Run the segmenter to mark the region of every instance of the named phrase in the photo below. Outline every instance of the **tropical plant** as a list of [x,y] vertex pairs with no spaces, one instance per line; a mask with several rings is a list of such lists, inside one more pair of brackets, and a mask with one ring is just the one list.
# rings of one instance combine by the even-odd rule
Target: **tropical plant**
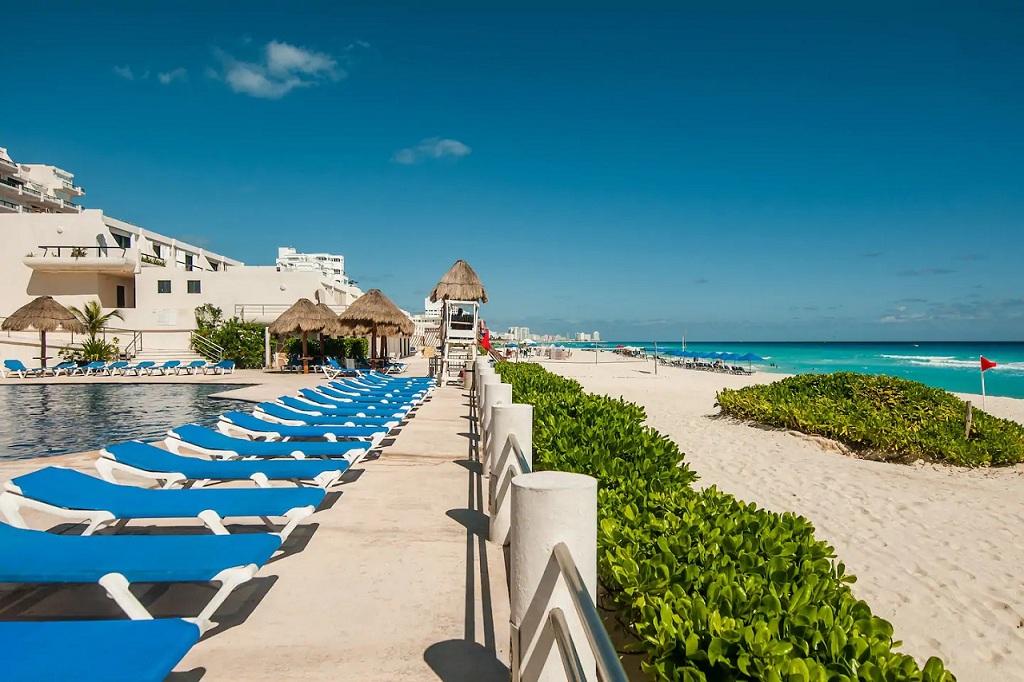
[[81,309],[71,305],[69,309],[72,313],[86,328],[89,340],[95,340],[97,336],[107,327],[111,319],[115,319],[123,320],[123,315],[116,309],[104,314],[100,301],[94,300],[88,301]]
[[79,362],[86,361],[108,361],[117,359],[120,352],[117,343],[109,343],[100,338],[91,338],[86,340],[78,346],[71,346],[63,348],[57,354],[62,360]]
[[1024,462],[1024,426],[974,409],[969,434],[966,428],[967,404],[949,392],[919,383],[892,377],[847,373],[797,375],[769,384],[752,386],[736,390],[722,390],[717,397],[722,413],[739,419],[831,438],[849,446],[857,452],[878,459],[906,462],[921,459],[965,466],[1002,465]]
[[76,259],[84,257],[87,255],[85,248],[81,247],[75,247],[71,249],[70,254],[71,257]]
[[252,322],[246,322],[237,317],[224,320],[222,310],[208,303],[196,308],[194,312],[197,325],[197,333],[221,348],[222,357],[213,356],[210,344],[199,343],[193,336],[192,349],[210,360],[217,361],[223,359],[232,359],[240,369],[264,367],[264,335],[265,325]]
[[891,625],[854,596],[850,586],[855,580],[837,559],[833,547],[815,537],[813,526],[799,515],[773,513],[741,501],[713,487],[699,490],[690,485],[696,480],[675,443],[644,424],[644,409],[619,399],[587,394],[577,382],[551,374],[538,365],[499,363],[502,380],[512,384],[516,400],[534,405],[534,467],[585,473],[599,479],[598,569],[606,607],[632,638],[628,648],[643,654],[642,668],[651,679],[693,682],[755,680],[798,682],[952,682],[955,678],[936,657],[921,666],[911,657],[898,652]]

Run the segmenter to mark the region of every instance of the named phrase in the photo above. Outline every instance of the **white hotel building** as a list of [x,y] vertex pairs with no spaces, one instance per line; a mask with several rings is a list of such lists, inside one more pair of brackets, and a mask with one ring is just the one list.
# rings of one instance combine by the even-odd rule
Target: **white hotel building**
[[[114,320],[107,340],[116,335],[122,348],[139,357],[174,355],[188,356],[191,334],[195,328],[194,309],[208,303],[220,308],[226,318],[237,315],[249,321],[270,322],[300,297],[317,298],[339,312],[362,294],[344,275],[343,260],[331,261],[329,269],[299,267],[291,262],[304,257],[289,249],[284,263],[253,267],[234,259],[109,216],[97,209],[84,209],[73,201],[85,194],[74,182],[73,175],[54,166],[16,163],[0,147],[0,229],[5,245],[0,251],[0,317],[4,317],[39,295],[51,295],[63,305],[81,306],[90,300],[98,300],[105,310],[117,308],[124,320]],[[17,358],[30,362],[38,352],[37,332],[0,332],[0,358]],[[54,347],[70,342],[70,335],[50,334]]]

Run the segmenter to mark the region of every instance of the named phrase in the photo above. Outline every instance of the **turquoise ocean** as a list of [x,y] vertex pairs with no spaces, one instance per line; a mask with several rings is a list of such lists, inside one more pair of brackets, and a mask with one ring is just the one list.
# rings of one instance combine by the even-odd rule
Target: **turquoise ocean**
[[[997,368],[988,371],[985,376],[987,395],[1024,398],[1024,342],[937,342],[903,343],[829,342],[686,342],[686,350],[700,352],[729,352],[741,354],[751,352],[765,358],[767,362],[754,364],[754,368],[763,371],[795,374],[845,371],[896,376],[957,392],[980,393],[979,355],[999,363]],[[608,349],[620,345],[641,347],[650,352],[654,352],[654,343],[642,341],[615,341],[596,344],[574,343],[564,345],[579,347],[599,346]],[[656,347],[661,355],[678,355],[682,349],[682,342],[659,342]]]

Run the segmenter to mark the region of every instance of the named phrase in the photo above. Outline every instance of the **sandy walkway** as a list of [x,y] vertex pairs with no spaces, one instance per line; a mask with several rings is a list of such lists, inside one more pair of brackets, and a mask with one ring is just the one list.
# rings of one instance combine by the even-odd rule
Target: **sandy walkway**
[[[574,363],[545,362],[550,370],[578,379],[589,391],[624,397],[646,406],[650,424],[677,441],[705,485],[713,485],[773,510],[796,512],[812,520],[820,537],[832,543],[850,571],[859,577],[854,591],[880,615],[893,622],[906,651],[921,660],[938,654],[962,681],[1024,680],[1024,580],[1024,543],[1018,542],[1023,520],[1024,467],[994,470],[970,470],[926,465],[910,466],[872,462],[844,456],[798,434],[763,430],[713,417],[716,390],[774,379],[775,375],[740,377],[663,367],[654,377],[651,362],[589,364],[583,361],[593,353],[575,352]],[[992,413],[1024,421],[1024,400],[988,398]],[[602,361],[615,357],[602,353]]]

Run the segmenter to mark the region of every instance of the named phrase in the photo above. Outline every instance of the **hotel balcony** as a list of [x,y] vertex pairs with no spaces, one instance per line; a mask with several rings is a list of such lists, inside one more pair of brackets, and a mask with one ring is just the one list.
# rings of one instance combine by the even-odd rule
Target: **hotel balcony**
[[0,171],[8,173],[14,173],[18,171],[18,167],[17,163],[7,159],[0,157]]
[[19,205],[3,199],[0,199],[0,214],[13,213],[21,213],[21,208]]
[[23,263],[35,271],[50,272],[88,272],[127,275],[134,273],[137,263],[138,254],[136,249],[115,246],[41,245],[23,258]]

